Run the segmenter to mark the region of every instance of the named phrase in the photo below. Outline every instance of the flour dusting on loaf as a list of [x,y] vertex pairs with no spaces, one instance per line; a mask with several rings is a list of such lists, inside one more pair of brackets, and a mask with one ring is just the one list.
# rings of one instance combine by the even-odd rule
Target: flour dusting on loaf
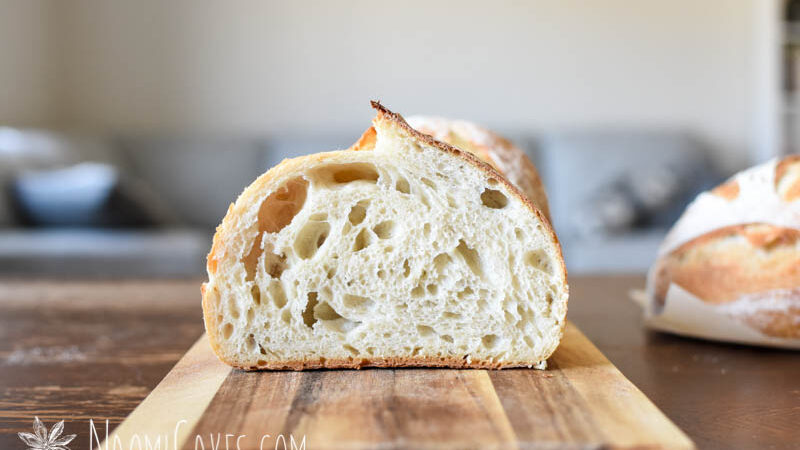
[[[655,327],[684,334],[749,343],[800,348],[800,195],[794,195],[800,188],[800,157],[792,156],[743,171],[713,190],[702,194],[691,204],[666,237],[648,277],[648,323]],[[708,304],[716,315],[705,322],[701,328],[680,326],[694,310],[684,307],[697,302]],[[755,331],[755,335],[730,336],[729,330],[741,325]]]
[[206,328],[216,354],[226,363],[245,369],[285,369],[426,366],[499,368],[525,366],[542,368],[559,343],[565,323],[568,291],[561,249],[548,221],[532,202],[495,169],[469,154],[412,129],[400,116],[375,103],[378,114],[371,127],[351,149],[311,155],[282,162],[245,189],[218,228],[208,260],[208,282],[203,285],[203,308]]

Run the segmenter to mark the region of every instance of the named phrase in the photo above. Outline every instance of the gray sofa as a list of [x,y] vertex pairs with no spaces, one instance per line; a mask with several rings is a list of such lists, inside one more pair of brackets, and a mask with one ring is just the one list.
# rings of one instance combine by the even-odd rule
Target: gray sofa
[[[213,229],[242,188],[281,159],[324,149],[348,147],[351,139],[343,134],[314,137],[140,137],[90,138],[29,130],[14,130],[14,136],[0,134],[0,184],[17,186],[11,202],[7,194],[0,203],[0,276],[149,277],[202,276]],[[554,223],[563,245],[567,266],[571,273],[604,272],[644,272],[651,261],[666,228],[695,191],[719,179],[702,146],[684,132],[620,130],[553,133],[532,137],[521,134],[512,139],[522,145],[539,166],[548,191]],[[58,219],[66,216],[51,213],[66,202],[53,202],[54,194],[40,188],[35,175],[84,162],[93,161],[110,168],[128,201],[124,205],[125,211],[139,207],[153,223],[147,227],[60,227]],[[24,226],[20,217],[20,195],[29,212],[38,205],[44,211],[37,224]],[[33,188],[19,189],[26,179]],[[47,222],[47,214],[55,220]]]

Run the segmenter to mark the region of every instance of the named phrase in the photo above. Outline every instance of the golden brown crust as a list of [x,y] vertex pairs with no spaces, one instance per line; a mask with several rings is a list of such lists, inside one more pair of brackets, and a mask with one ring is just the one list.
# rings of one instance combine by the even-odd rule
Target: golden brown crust
[[712,189],[711,193],[720,197],[724,198],[728,200],[732,200],[738,197],[740,190],[740,186],[736,180],[730,180]]
[[800,199],[800,155],[794,155],[785,158],[776,165],[775,180],[775,188],[779,195],[784,201],[791,202]]
[[217,317],[211,312],[215,310],[215,303],[218,303],[219,299],[217,288],[209,289],[207,283],[201,283],[201,293],[204,324],[208,335],[210,344],[214,353],[224,362],[228,362],[223,359],[221,349],[216,335],[216,331],[218,328]]
[[485,369],[498,369],[534,366],[542,363],[532,364],[528,362],[506,362],[480,361],[472,360],[468,363],[466,358],[438,357],[418,357],[408,358],[375,357],[369,358],[326,359],[281,361],[260,361],[264,364],[253,365],[228,364],[241,369],[250,371],[257,370],[288,370],[295,371],[319,369],[358,369],[371,367],[376,368],[401,367],[427,367],[450,368]]
[[372,150],[376,144],[377,135],[376,131],[374,127],[369,127],[362,135],[356,143],[351,146],[348,150],[360,151],[365,150]]
[[658,263],[655,276],[655,301],[663,307],[669,286],[674,283],[705,302],[717,305],[728,304],[750,297],[747,301],[750,307],[736,317],[768,335],[787,338],[800,334],[800,295],[782,299],[788,302],[797,302],[797,307],[779,311],[768,309],[769,303],[775,296],[774,292],[790,290],[800,287],[800,252],[797,247],[800,242],[800,230],[765,224],[747,224],[727,227],[716,230],[689,241],[662,258]]
[[[458,358],[443,358],[422,357],[400,358],[335,359],[327,360],[275,362],[261,361],[265,364],[252,364],[228,359],[221,350],[217,333],[217,319],[212,313],[214,303],[219,302],[219,292],[216,286],[212,289],[205,284],[201,287],[204,320],[211,345],[215,353],[224,363],[247,370],[267,369],[284,370],[299,370],[321,368],[398,367],[413,367],[496,368],[529,366],[531,362],[518,362],[468,361]],[[496,182],[504,185],[512,195],[521,201],[542,223],[543,229],[557,249],[559,267],[564,276],[563,286],[564,292],[568,297],[567,273],[560,244],[549,222],[538,208],[515,186],[488,164],[471,154],[439,141],[410,127],[400,115],[390,111],[374,100],[371,105],[379,112],[373,122],[389,121],[415,138],[442,151],[455,155],[484,172]],[[215,274],[226,250],[226,237],[235,226],[242,208],[238,201],[236,205],[231,205],[222,223],[216,230],[211,251],[208,256],[208,270],[210,276]],[[315,154],[284,161],[280,164],[258,178],[242,195],[262,189],[264,185],[279,177],[292,172],[295,168],[308,161],[320,162],[336,156],[337,152]],[[371,126],[362,136],[356,144],[346,151],[362,151],[374,148],[376,136],[376,129]],[[563,336],[566,320],[564,318],[559,335]]]
[[657,287],[675,283],[708,303],[719,304],[734,301],[744,294],[780,289],[787,289],[800,286],[800,252],[796,252],[796,245],[800,237],[800,230],[764,224],[748,224],[722,228],[693,239],[670,253],[663,262],[658,273]]

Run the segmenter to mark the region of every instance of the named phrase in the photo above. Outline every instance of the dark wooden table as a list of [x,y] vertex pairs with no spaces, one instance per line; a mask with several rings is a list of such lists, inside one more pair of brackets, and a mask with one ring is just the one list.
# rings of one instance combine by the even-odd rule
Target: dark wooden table
[[[48,425],[65,418],[65,434],[79,434],[70,446],[73,450],[89,448],[89,418],[98,423],[97,429],[104,433],[105,419],[113,429],[151,390],[203,331],[200,307],[198,280],[168,281],[67,282],[0,281],[0,449],[25,448],[15,433],[32,430],[33,416],[39,416]],[[702,448],[798,448],[800,444],[800,353],[711,343],[643,330],[638,308],[628,298],[628,290],[644,285],[642,276],[610,276],[606,277],[572,277],[569,316],[614,364]]]

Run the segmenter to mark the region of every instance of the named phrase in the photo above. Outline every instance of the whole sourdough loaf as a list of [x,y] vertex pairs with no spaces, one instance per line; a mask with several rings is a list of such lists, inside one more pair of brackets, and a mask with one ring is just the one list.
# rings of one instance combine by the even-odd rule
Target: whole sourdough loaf
[[[650,301],[648,312],[651,321],[662,328],[696,336],[758,344],[770,344],[800,347],[800,156],[792,156],[741,172],[712,191],[702,194],[692,203],[667,236],[649,276],[648,290]],[[682,319],[667,310],[671,303],[683,303],[684,317],[689,315],[685,307],[695,301],[707,305],[703,310],[711,314],[704,324],[691,325],[680,321],[695,319],[687,317]],[[673,315],[669,320],[658,320],[662,314]],[[737,326],[745,327],[741,332],[731,333]]]
[[565,268],[556,236],[540,211],[495,169],[471,155],[414,130],[398,115],[373,102],[378,112],[371,128],[348,150],[316,154],[281,162],[246,188],[218,227],[208,259],[208,282],[203,285],[203,309],[206,328],[214,351],[224,362],[245,369],[284,369],[431,366],[499,368],[515,366],[542,367],[560,342],[565,320],[568,293]]

